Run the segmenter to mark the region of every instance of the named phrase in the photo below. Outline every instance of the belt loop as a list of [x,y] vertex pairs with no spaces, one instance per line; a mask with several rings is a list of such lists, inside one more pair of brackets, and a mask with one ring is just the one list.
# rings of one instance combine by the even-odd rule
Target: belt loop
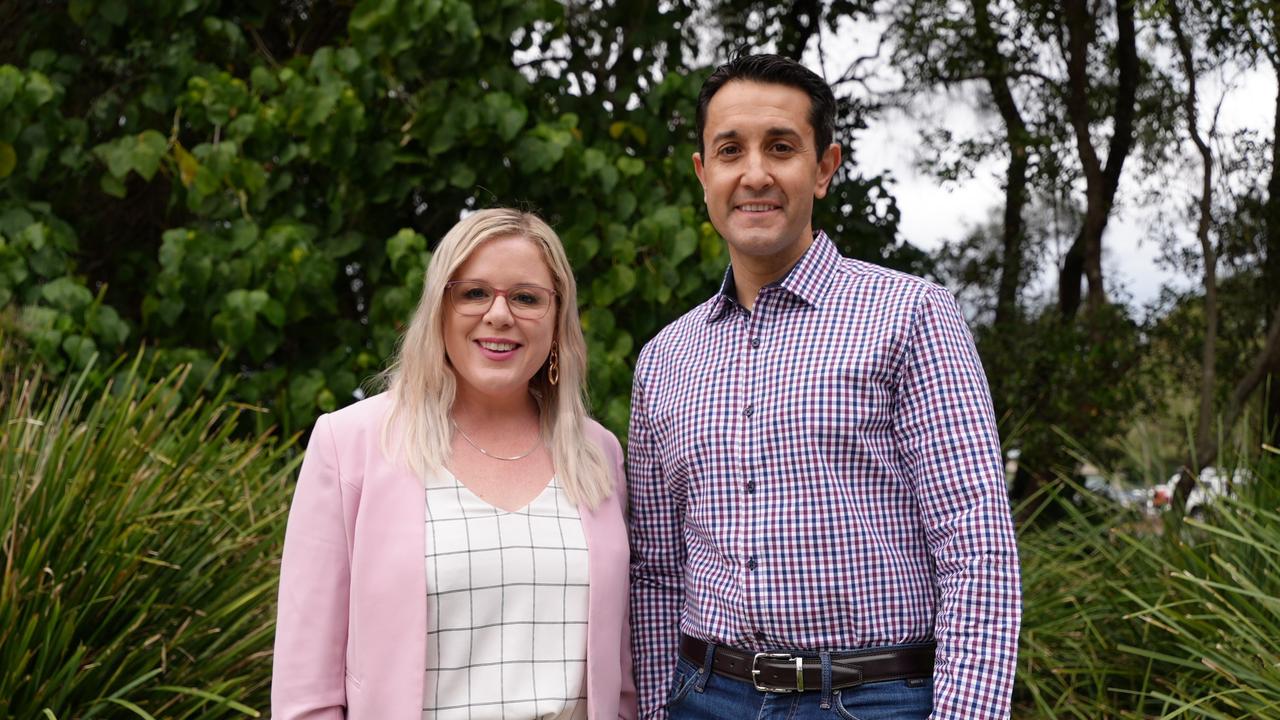
[[714,658],[716,647],[715,643],[707,642],[706,647],[706,651],[702,667],[699,672],[694,688],[698,693],[703,693],[712,671],[712,665]]
[[826,651],[820,651],[819,655],[821,666],[821,687],[820,708],[828,711],[831,707],[832,681],[832,669],[831,654]]

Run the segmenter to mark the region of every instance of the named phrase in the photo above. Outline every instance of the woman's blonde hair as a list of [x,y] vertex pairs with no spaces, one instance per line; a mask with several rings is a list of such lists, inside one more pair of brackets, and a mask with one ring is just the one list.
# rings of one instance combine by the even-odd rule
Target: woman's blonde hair
[[551,273],[558,296],[554,337],[558,345],[558,384],[549,382],[546,361],[530,381],[530,390],[539,400],[543,437],[547,438],[555,470],[572,501],[593,508],[614,492],[614,478],[600,448],[586,437],[586,346],[577,311],[575,279],[559,237],[543,220],[532,214],[513,209],[500,208],[477,211],[461,220],[445,235],[431,256],[421,297],[392,364],[382,375],[394,405],[382,432],[383,448],[391,457],[398,453],[420,477],[443,470],[451,453],[452,428],[449,417],[456,390],[456,378],[447,358],[443,334],[443,313],[450,311],[444,301],[445,285],[479,245],[494,238],[525,237],[539,247]]

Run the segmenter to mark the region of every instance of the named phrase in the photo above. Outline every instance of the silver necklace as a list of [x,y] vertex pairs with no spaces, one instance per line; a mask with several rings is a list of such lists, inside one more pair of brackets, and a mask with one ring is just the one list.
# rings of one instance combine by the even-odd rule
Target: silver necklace
[[528,450],[517,455],[508,457],[494,454],[486,450],[473,441],[460,427],[457,423],[455,418],[450,418],[452,426],[466,442],[476,450],[485,456],[496,460],[507,461],[516,461],[527,457],[540,447],[542,443],[542,434],[540,429],[538,438],[534,445]]

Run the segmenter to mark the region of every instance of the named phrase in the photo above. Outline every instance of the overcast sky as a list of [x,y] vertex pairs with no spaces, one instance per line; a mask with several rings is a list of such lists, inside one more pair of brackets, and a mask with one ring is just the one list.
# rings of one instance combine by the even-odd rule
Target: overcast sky
[[[920,149],[919,125],[912,123],[902,112],[896,112],[877,119],[856,139],[851,156],[867,176],[888,170],[895,179],[892,191],[901,212],[900,234],[909,242],[929,251],[948,241],[962,238],[972,227],[989,221],[1003,206],[1001,182],[1006,161],[998,160],[979,166],[971,179],[949,184],[916,170]],[[1159,266],[1157,260],[1162,250],[1153,230],[1155,212],[1138,207],[1131,201],[1110,219],[1104,239],[1104,269],[1108,289],[1122,288],[1136,308],[1152,302],[1167,282],[1185,289],[1191,281]],[[1200,88],[1206,129],[1215,103],[1226,93],[1219,120],[1224,135],[1238,128],[1254,128],[1270,139],[1276,95],[1276,80],[1269,67],[1206,83]],[[843,27],[840,33],[824,35],[828,78],[840,77],[851,58],[873,52],[877,35],[873,27]],[[963,100],[956,100],[946,107],[947,124],[960,135],[983,122]],[[1180,207],[1190,196],[1192,185],[1171,186],[1165,200]],[[1194,229],[1189,223],[1182,235],[1184,243],[1195,244]],[[1044,285],[1034,290],[1056,296],[1056,286]],[[806,61],[817,71],[818,54],[812,51]],[[1126,189],[1136,189],[1133,182],[1121,185],[1122,204]],[[1137,172],[1132,156],[1126,166],[1127,172]],[[1045,283],[1057,282],[1054,273],[1046,273]],[[1190,171],[1199,174],[1199,165],[1195,162]]]

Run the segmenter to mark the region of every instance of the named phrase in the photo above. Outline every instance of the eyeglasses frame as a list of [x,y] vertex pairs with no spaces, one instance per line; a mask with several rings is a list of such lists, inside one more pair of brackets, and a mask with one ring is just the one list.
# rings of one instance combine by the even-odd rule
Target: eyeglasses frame
[[[553,301],[559,301],[560,293],[554,289],[531,283],[519,283],[504,289],[499,289],[482,281],[472,280],[456,280],[445,283],[445,297],[450,307],[458,314],[469,317],[477,317],[485,315],[492,309],[493,303],[499,295],[507,300],[508,308],[512,315],[521,319],[532,320],[539,320],[545,317],[550,310],[552,303],[548,304],[547,309],[542,314],[535,317],[527,317],[519,314],[510,302],[509,293],[520,288],[533,288],[550,293]],[[483,311],[475,313],[467,313],[458,308],[449,292],[452,286],[467,284],[485,286],[494,293]]]

